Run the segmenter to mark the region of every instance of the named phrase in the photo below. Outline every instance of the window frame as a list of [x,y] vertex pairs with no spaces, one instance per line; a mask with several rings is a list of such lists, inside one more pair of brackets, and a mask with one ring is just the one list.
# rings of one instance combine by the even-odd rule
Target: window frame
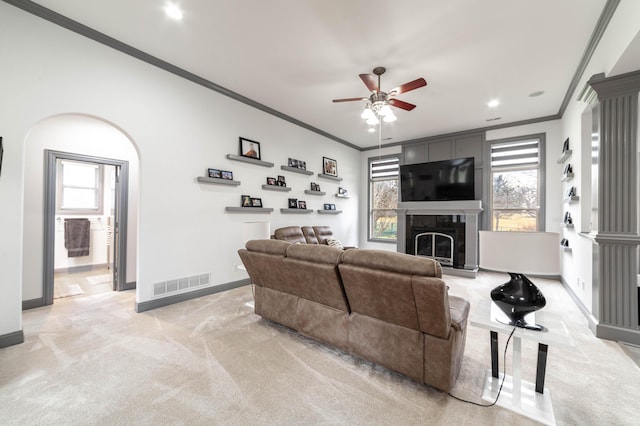
[[[397,204],[395,209],[373,209],[372,202],[373,204],[373,184],[375,181],[390,180],[397,180],[397,198],[399,201],[400,195],[400,176],[399,172],[400,164],[400,153],[381,156],[369,157],[367,170],[368,192],[367,211],[368,209],[367,230],[367,240],[370,242],[375,242],[393,244],[397,244],[397,237],[393,239],[385,239],[373,237],[373,214],[377,211],[386,211],[393,210],[397,213]],[[372,178],[371,173],[372,163],[392,159],[397,162],[398,170],[397,176],[394,178]]]
[[[484,229],[493,231],[493,178],[494,168],[491,163],[491,151],[494,146],[512,143],[523,142],[534,140],[538,140],[538,163],[537,167],[538,173],[538,207],[537,226],[536,230],[530,232],[543,232],[546,228],[546,133],[539,133],[487,141],[487,147],[485,151],[485,162],[487,165],[487,177],[485,181],[486,207],[485,225]],[[512,166],[501,166],[495,167],[495,170],[504,171],[513,171],[533,168],[526,165],[514,165]],[[498,232],[511,232],[509,231],[495,231]]]
[[[104,168],[102,164],[84,161],[62,159],[58,159],[56,166],[56,215],[102,215],[104,210]],[[83,165],[88,165],[95,166],[96,174],[96,179],[94,191],[96,195],[96,208],[63,208],[62,205],[64,188],[74,186],[65,186],[64,179],[64,173],[63,169],[65,163],[77,163]],[[92,188],[83,188],[87,190]]]

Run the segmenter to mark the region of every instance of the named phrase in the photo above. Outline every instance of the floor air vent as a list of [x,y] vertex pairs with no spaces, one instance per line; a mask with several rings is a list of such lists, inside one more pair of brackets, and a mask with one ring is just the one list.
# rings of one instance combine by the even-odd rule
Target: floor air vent
[[165,294],[200,286],[210,284],[211,273],[205,273],[182,278],[169,280],[165,282],[159,282],[154,284],[154,296]]

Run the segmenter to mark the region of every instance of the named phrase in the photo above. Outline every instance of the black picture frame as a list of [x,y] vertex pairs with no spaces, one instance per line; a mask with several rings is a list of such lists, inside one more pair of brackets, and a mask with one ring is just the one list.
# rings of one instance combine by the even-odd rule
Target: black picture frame
[[272,177],[267,177],[266,179],[267,185],[273,185],[273,186],[277,185],[277,183],[276,178]]
[[298,209],[305,209],[307,208],[306,203],[306,201],[300,200],[298,202]]
[[299,160],[298,163],[298,168],[303,169],[301,170],[306,170],[306,162],[301,160]]
[[310,190],[313,191],[319,191],[318,186],[316,183],[312,182],[310,184]]
[[326,202],[323,206],[324,210],[331,210],[331,205],[327,203]]
[[332,210],[336,210],[336,205],[334,204],[330,204],[330,209]]
[[291,209],[297,209],[298,207],[298,200],[294,198],[289,198],[288,201],[288,207]]
[[208,177],[210,178],[214,178],[218,179],[222,177],[222,171],[218,169],[209,168],[208,171]]
[[253,208],[254,207],[261,208],[263,206],[261,198],[251,198],[251,203]]
[[249,195],[241,195],[241,207],[252,207],[251,196]]
[[564,142],[563,144],[562,153],[564,153],[569,150],[569,138],[567,138]]
[[325,175],[337,177],[338,175],[337,168],[337,164],[336,160],[327,157],[323,157],[323,172]]
[[227,171],[223,170],[221,172],[221,178],[227,180],[233,180],[233,174],[231,171]]
[[348,191],[344,188],[340,187],[338,189],[338,194],[341,195],[347,195]]
[[298,160],[292,158],[288,158],[288,166],[293,168],[297,168],[298,166]]
[[260,143],[256,141],[240,137],[239,140],[239,144],[240,156],[249,158],[253,158],[259,160],[261,159],[261,152]]

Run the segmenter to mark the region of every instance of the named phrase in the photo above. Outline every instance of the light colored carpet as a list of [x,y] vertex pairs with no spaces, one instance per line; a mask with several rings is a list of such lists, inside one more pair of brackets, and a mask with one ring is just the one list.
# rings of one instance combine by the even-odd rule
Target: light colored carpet
[[105,283],[110,283],[112,280],[112,275],[110,274],[103,274],[105,275],[90,276],[86,278],[91,284],[95,285]]
[[[0,350],[0,416],[3,424],[129,424],[286,425],[291,424],[412,425],[530,425],[536,423],[500,407],[482,408],[460,402],[430,387],[421,386],[400,375],[301,336],[285,328],[259,318],[247,304],[252,301],[251,287],[244,287],[138,314],[134,312],[135,292],[95,294],[57,300],[54,305],[23,312],[25,343]],[[633,425],[640,419],[640,369],[616,342],[598,340],[587,328],[587,323],[558,281],[536,280],[547,298],[549,309],[562,317],[577,347],[572,350],[549,347],[546,387],[551,390],[557,423],[564,425]],[[465,356],[454,394],[480,403],[485,370],[490,367],[489,332],[469,325]],[[472,304],[487,297],[490,289],[507,280],[504,274],[482,273],[477,280],[446,276],[452,294],[468,298]],[[536,344],[523,341],[523,379],[533,381],[535,376]],[[506,340],[501,336],[500,351]]]

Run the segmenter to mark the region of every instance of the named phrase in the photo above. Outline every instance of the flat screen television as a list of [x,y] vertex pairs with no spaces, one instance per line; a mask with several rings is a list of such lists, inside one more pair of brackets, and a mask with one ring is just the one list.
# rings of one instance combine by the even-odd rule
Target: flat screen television
[[464,158],[407,165],[400,166],[401,201],[405,202],[410,201],[440,201],[475,200],[474,163],[474,157]]

